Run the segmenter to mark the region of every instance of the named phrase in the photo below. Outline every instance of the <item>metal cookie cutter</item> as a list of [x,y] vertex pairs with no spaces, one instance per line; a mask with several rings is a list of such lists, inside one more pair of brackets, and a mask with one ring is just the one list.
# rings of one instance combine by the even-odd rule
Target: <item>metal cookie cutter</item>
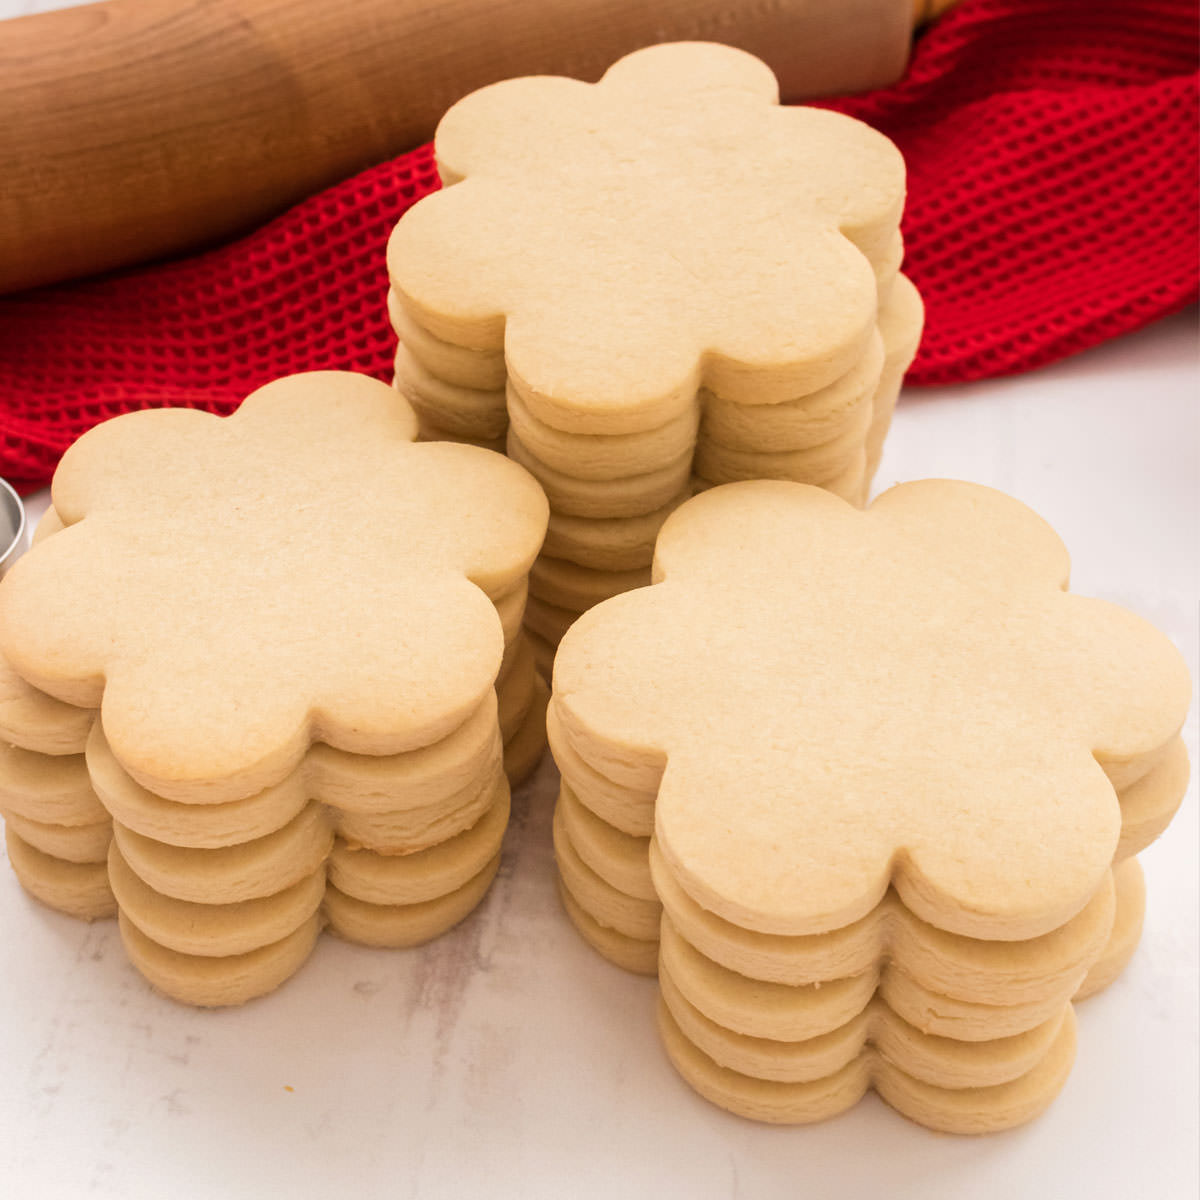
[[5,480],[0,479],[0,579],[4,576],[24,551],[27,545],[28,533],[26,516],[23,504],[16,492]]

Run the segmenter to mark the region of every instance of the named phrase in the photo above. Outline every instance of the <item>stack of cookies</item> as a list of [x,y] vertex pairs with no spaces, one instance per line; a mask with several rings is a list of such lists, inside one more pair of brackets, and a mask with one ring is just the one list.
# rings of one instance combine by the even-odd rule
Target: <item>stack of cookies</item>
[[115,908],[105,866],[112,837],[112,819],[93,791],[83,755],[95,712],[58,701],[28,684],[0,656],[0,813],[4,817],[8,856],[16,874],[30,892],[52,908],[87,921],[113,915]]
[[399,339],[394,382],[420,416],[422,436],[503,448],[541,482],[552,508],[545,549],[532,574],[526,622],[544,666],[569,623],[593,604],[648,581],[655,536],[667,516],[696,490],[732,480],[771,477],[815,483],[861,505],[877,464],[903,374],[914,355],[924,318],[920,298],[900,271],[904,165],[888,139],[851,118],[822,110],[779,106],[776,79],[758,59],[723,45],[685,43],[654,46],[619,60],[595,86],[560,77],[519,78],[484,88],[454,105],[439,125],[435,148],[445,188],[406,212],[388,243],[389,313]]
[[1121,973],[1139,939],[1145,895],[1137,854],[1166,828],[1186,789],[1189,765],[1180,735],[1191,687],[1178,651],[1130,612],[1065,591],[1070,561],[1055,534],[1023,505],[985,487],[941,481],[898,486],[862,512],[819,488],[765,481],[711,489],[679,509],[663,528],[656,551],[655,585],[606,601],[579,620],[559,649],[547,728],[563,781],[553,829],[564,907],[585,939],[615,963],[660,978],[660,1032],[674,1066],[705,1098],[742,1115],[773,1122],[808,1122],[845,1110],[871,1086],[902,1113],[937,1130],[979,1132],[1010,1127],[1038,1114],[1061,1088],[1075,1057],[1073,1001],[1100,989]]
[[533,479],[507,459],[469,446],[415,445],[416,419],[390,388],[360,376],[329,372],[291,377],[258,390],[227,420],[182,409],[135,413],[96,427],[67,452],[54,480],[54,504],[36,545],[0,586],[0,733],[14,745],[0,753],[0,799],[11,862],[26,890],[56,909],[89,919],[117,912],[128,957],[153,984],[176,999],[203,1005],[235,1004],[273,989],[302,965],[323,925],[352,941],[381,946],[416,945],[450,928],[479,904],[496,872],[509,813],[509,781],[532,770],[544,743],[545,691],[521,627],[528,572],[545,533],[546,503]]

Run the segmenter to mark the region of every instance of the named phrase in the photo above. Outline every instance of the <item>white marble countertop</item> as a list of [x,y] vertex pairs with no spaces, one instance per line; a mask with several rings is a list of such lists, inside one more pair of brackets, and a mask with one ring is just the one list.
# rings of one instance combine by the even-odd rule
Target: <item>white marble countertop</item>
[[[841,1119],[801,1130],[760,1127],[710,1107],[673,1075],[653,1031],[654,984],[612,968],[584,946],[561,913],[554,889],[549,820],[557,777],[549,760],[518,797],[500,875],[483,907],[453,933],[418,951],[378,953],[323,937],[310,963],[276,994],[235,1011],[194,1012],[156,996],[125,961],[113,921],[83,926],[29,901],[6,866],[0,868],[0,1197],[70,1200],[87,1195],[153,1200],[238,1200],[243,1197],[643,1197],[874,1197],[969,1200],[1023,1197],[1194,1197],[1200,1185],[1200,1039],[1198,1035],[1198,835],[1196,781],[1167,835],[1143,855],[1149,891],[1144,942],[1122,980],[1080,1007],[1079,1059],[1063,1093],[1045,1117],[1023,1129],[979,1140],[937,1136],[908,1123],[871,1096]],[[1175,640],[1200,678],[1200,369],[1194,311],[1056,366],[1023,377],[905,394],[878,484],[935,475],[971,479],[1012,492],[1051,521],[1073,552],[1075,590],[1114,599],[1153,620]],[[0,0],[0,17],[60,5],[61,0]],[[1184,734],[1197,761],[1196,702]]]
[[[89,1195],[178,1200],[279,1196],[458,1197],[874,1197],[970,1200],[1019,1196],[1194,1197],[1198,1178],[1197,804],[1195,784],[1170,830],[1143,856],[1149,891],[1144,942],[1126,974],[1107,992],[1081,1005],[1078,1062],[1062,1095],[1044,1117],[1025,1129],[977,1140],[934,1135],[903,1120],[872,1096],[834,1122],[796,1130],[757,1126],[710,1107],[673,1075],[653,1031],[654,984],[612,968],[582,944],[561,912],[555,893],[549,827],[556,775],[549,760],[518,798],[499,879],[481,909],[455,932],[418,951],[379,953],[324,937],[309,964],[279,992],[237,1011],[195,1012],[154,995],[124,960],[114,922],[81,925],[30,902],[6,868],[0,874],[0,1195],[54,1200]],[[1075,590],[1110,597],[1150,618],[1178,642],[1197,673],[1200,521],[1200,372],[1194,311],[1027,377],[906,394],[889,441],[879,484],[929,476],[970,478],[1012,492],[1049,519],[1073,551]],[[1184,734],[1197,759],[1197,708]]]

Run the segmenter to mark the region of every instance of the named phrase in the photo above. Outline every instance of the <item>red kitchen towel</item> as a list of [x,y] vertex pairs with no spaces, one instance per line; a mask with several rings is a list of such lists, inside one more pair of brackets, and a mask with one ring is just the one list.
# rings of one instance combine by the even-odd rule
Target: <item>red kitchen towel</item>
[[[1197,7],[1189,0],[965,0],[919,37],[909,71],[898,86],[831,104],[875,125],[897,141],[909,163],[909,200],[904,222],[908,270],[926,299],[928,325],[910,380],[942,384],[1031,369],[1145,324],[1193,300],[1200,274]],[[394,342],[384,315],[386,238],[399,215],[438,184],[428,146],[329,188],[237,243],[184,260],[0,300],[0,472],[25,491],[46,483],[65,446],[97,421],[129,409],[174,404],[227,412],[254,387],[281,374],[319,367],[351,368],[388,379]]]

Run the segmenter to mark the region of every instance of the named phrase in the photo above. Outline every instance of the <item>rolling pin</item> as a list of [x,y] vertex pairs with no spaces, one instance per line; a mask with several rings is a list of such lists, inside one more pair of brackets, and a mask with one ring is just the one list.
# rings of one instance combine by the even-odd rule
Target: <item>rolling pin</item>
[[946,0],[683,0],[349,0],[109,0],[0,23],[0,293],[190,251],[244,231],[313,192],[429,139],[444,110],[464,94],[498,79],[550,72],[595,81],[617,57],[654,41],[698,39],[728,42],[760,56],[776,71],[785,101],[881,86],[897,79],[906,65],[914,23]]

